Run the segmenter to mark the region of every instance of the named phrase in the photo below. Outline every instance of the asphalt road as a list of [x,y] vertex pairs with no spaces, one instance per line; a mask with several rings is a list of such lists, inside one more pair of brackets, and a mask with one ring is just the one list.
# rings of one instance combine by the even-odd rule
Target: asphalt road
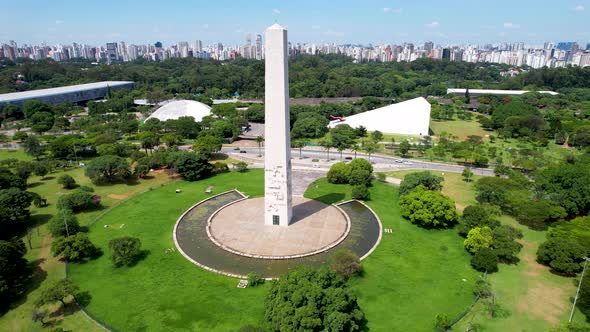
[[[407,159],[403,159],[378,155],[371,155],[370,161],[374,165],[375,169],[380,171],[389,170],[429,170],[447,172],[461,173],[465,167],[458,165],[445,164]],[[311,161],[313,159],[318,159],[325,162],[327,159],[327,154],[325,150],[309,149],[303,149],[301,152],[302,159],[299,159],[299,149],[292,149],[292,155],[295,164],[309,164],[310,167],[324,167]],[[245,147],[235,151],[234,147],[221,148],[223,153],[250,158],[258,156],[259,152],[259,148],[251,148]],[[485,168],[471,168],[476,175],[490,176],[494,176],[493,169]],[[339,151],[330,151],[330,162],[337,162],[341,160]],[[350,159],[354,158],[354,153],[348,152],[342,152],[342,160],[347,161],[346,156]],[[368,155],[361,153],[357,153],[357,157],[369,159]],[[264,147],[261,152],[264,156]]]

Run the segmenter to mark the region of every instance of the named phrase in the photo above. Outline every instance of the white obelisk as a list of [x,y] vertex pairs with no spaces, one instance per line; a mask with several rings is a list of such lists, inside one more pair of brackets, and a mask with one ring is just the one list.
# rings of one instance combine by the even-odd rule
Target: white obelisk
[[289,107],[287,30],[279,24],[275,24],[266,29],[265,36],[266,40],[265,49],[265,225],[289,226],[292,216],[292,191]]

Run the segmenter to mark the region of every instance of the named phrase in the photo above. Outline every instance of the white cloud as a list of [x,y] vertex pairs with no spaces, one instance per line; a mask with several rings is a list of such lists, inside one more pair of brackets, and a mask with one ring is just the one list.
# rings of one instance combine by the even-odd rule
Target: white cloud
[[576,11],[584,11],[585,9],[586,8],[582,5],[578,5],[573,9]]
[[55,23],[57,25],[63,24],[65,22],[61,20],[56,20]]
[[503,22],[503,27],[507,29],[519,28],[520,26],[520,25],[512,23],[513,22],[505,22],[504,24]]
[[320,28],[320,26],[318,25],[312,25],[311,28],[315,30],[321,29]]
[[203,24],[202,27],[204,29],[208,29],[209,28],[209,24],[205,23],[207,24]]
[[276,8],[272,10],[273,14],[277,14],[277,15],[281,13],[282,12],[278,9]]
[[389,13],[400,14],[402,12],[402,8],[397,8],[385,7],[381,10],[385,13]]
[[428,24],[427,22],[426,27],[431,28],[435,28],[440,26],[440,25],[438,21],[434,21],[429,23]]
[[491,30],[496,29],[496,26],[492,25],[482,25],[481,28],[483,29],[487,29]]
[[344,36],[344,34],[343,32],[335,31],[331,29],[329,29],[325,31],[322,33],[326,36],[335,37],[340,37]]

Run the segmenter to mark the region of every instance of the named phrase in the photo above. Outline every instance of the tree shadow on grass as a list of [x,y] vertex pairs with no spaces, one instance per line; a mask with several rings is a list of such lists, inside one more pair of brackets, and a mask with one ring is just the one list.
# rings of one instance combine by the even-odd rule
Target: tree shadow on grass
[[47,272],[41,268],[41,264],[46,260],[43,258],[34,261],[29,264],[32,271],[29,287],[23,292],[22,296],[10,304],[10,306],[4,311],[0,311],[0,317],[4,314],[9,310],[16,308],[25,303],[30,293],[31,293],[40,287],[43,282],[47,277]]
[[326,204],[333,204],[338,202],[344,199],[345,195],[341,193],[329,193],[331,194],[326,194],[312,199],[322,202]]
[[39,180],[43,181],[46,181],[55,179],[55,177],[53,176],[45,176],[47,177],[43,177]]
[[128,267],[133,267],[137,265],[140,262],[147,258],[147,257],[150,253],[150,250],[141,250],[139,254],[136,256],[134,258],[132,262]]
[[27,185],[27,188],[34,188],[40,186],[44,184],[43,182],[33,182],[35,183],[31,183]]

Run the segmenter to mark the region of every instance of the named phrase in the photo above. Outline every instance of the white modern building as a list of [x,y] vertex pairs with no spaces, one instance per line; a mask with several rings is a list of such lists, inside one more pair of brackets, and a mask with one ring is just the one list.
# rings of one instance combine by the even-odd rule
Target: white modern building
[[175,120],[181,117],[193,117],[196,122],[201,121],[206,116],[211,115],[211,107],[203,103],[191,100],[174,100],[165,104],[158,109],[147,118],[146,121],[152,118],[156,118],[162,121],[171,120],[169,119]]
[[415,135],[428,135],[431,109],[431,105],[425,98],[417,98],[354,115],[338,120],[331,121],[328,127],[332,128],[340,124],[347,124],[354,128],[363,126],[369,131],[380,131],[384,133]]

